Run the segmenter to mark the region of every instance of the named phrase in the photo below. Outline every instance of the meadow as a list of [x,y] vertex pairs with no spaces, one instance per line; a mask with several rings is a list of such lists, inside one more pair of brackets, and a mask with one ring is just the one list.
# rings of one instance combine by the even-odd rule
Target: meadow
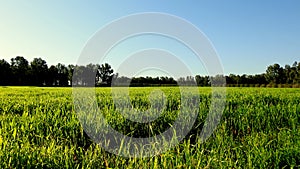
[[[100,146],[92,141],[84,131],[75,112],[71,88],[6,87],[0,87],[0,168],[129,168],[300,168],[300,89],[286,88],[227,88],[226,105],[220,122],[212,136],[202,143],[198,138],[209,109],[211,94],[211,88],[199,88],[199,95],[200,99],[199,108],[199,113],[191,131],[178,145],[163,153],[152,157],[138,158],[126,158],[106,151]],[[160,97],[152,97],[154,102],[148,99],[151,91],[159,89],[164,92],[165,102],[163,112],[157,120],[151,122],[151,126],[128,121],[118,113],[111,95],[111,88],[97,88],[96,93],[99,107],[113,128],[131,137],[144,137],[157,134],[167,129],[177,117],[180,103],[180,94],[177,87],[148,87],[142,88],[134,87],[129,89],[131,105],[136,109],[145,110]]]

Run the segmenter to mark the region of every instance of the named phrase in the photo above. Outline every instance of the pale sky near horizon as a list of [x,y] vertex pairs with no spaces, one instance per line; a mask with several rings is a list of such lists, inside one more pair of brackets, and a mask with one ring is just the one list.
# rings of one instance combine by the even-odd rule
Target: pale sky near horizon
[[[0,59],[4,59],[8,61],[15,56],[23,56],[29,61],[36,57],[40,57],[47,61],[48,65],[60,63],[69,64],[76,64],[78,58],[84,46],[87,42],[98,30],[112,21],[127,15],[144,12],[162,12],[180,17],[190,22],[200,29],[209,39],[214,46],[218,54],[224,69],[225,74],[233,73],[236,74],[255,74],[265,72],[267,66],[271,64],[278,63],[282,66],[286,64],[291,64],[295,61],[300,61],[300,1],[294,0],[281,1],[277,0],[269,0],[239,1],[235,0],[221,1],[212,0],[200,1],[140,1],[136,0],[128,1],[81,1],[77,0],[71,1],[62,1],[58,0],[48,1],[40,1],[36,0],[28,1],[14,0],[6,1],[2,0],[0,4]],[[199,75],[203,70],[199,67]]]

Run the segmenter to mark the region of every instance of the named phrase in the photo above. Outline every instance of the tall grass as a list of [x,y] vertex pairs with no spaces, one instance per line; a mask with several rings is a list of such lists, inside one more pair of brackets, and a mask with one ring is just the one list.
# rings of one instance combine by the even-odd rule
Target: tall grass
[[[285,168],[300,167],[300,89],[241,88],[228,88],[226,104],[222,119],[214,133],[206,142],[202,143],[198,136],[203,126],[210,104],[211,92],[210,88],[199,88],[200,100],[198,117],[194,126],[187,136],[176,146],[162,154],[147,158],[126,158],[107,152],[97,144],[92,142],[84,131],[74,110],[71,88],[41,88],[9,87],[0,89],[0,168],[19,168],[23,167],[50,168]],[[113,128],[129,136],[136,137],[146,137],[160,133],[169,128],[177,117],[181,101],[178,87],[150,88],[130,88],[130,104],[134,109],[147,110],[153,104],[164,107],[163,112],[160,117],[148,125],[130,121],[122,116],[117,108],[111,95],[111,88],[100,88],[96,90],[99,108]],[[164,92],[165,102],[162,106],[159,101],[155,100],[163,97],[155,96],[152,102],[147,98],[154,89],[159,89]]]

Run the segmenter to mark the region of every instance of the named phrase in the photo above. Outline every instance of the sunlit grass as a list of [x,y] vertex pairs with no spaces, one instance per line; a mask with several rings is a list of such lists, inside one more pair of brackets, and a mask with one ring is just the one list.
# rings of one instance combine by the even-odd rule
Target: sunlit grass
[[[180,144],[157,156],[146,158],[125,158],[110,153],[91,141],[83,131],[73,107],[72,88],[67,88],[6,87],[0,89],[0,168],[20,168],[24,166],[42,168],[82,168],[199,168],[263,168],[300,167],[300,89],[237,88],[227,88],[226,106],[221,121],[213,135],[206,142],[202,143],[197,138],[207,114],[210,102],[211,94],[211,88],[199,88],[200,100],[198,117],[192,130]],[[149,125],[130,122],[119,114],[111,94],[111,88],[100,88],[96,90],[99,107],[113,128],[129,136],[146,136],[158,134],[168,128],[177,117],[180,101],[180,95],[178,87],[150,88],[130,88],[130,102],[135,109],[146,110],[151,106],[149,96],[154,89],[158,89],[164,92],[166,104],[160,117]],[[161,99],[162,97],[157,96],[153,98]]]

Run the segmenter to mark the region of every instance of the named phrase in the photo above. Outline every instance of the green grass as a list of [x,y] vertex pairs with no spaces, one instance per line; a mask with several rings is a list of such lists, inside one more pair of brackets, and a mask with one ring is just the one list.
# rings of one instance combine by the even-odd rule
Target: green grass
[[[212,136],[206,142],[201,143],[197,136],[201,130],[209,108],[211,95],[211,88],[199,88],[200,98],[199,108],[200,112],[192,130],[179,144],[163,154],[147,158],[126,158],[107,152],[98,145],[92,142],[84,132],[74,110],[71,88],[45,88],[23,87],[6,87],[0,89],[0,168],[85,168],[294,168],[300,167],[300,89],[239,88],[227,88],[226,106],[220,123]],[[164,131],[176,120],[180,106],[180,94],[178,88],[172,87],[150,88],[130,88],[130,100],[133,107],[140,110],[147,110],[151,105],[148,96],[155,89],[163,90],[166,101],[163,112],[160,117],[149,125],[130,122],[121,116],[110,94],[112,88],[97,88],[98,105],[113,128],[129,136],[145,136],[154,135]],[[153,97],[156,104],[155,98],[159,99],[162,97]],[[191,93],[192,96],[198,93]]]

